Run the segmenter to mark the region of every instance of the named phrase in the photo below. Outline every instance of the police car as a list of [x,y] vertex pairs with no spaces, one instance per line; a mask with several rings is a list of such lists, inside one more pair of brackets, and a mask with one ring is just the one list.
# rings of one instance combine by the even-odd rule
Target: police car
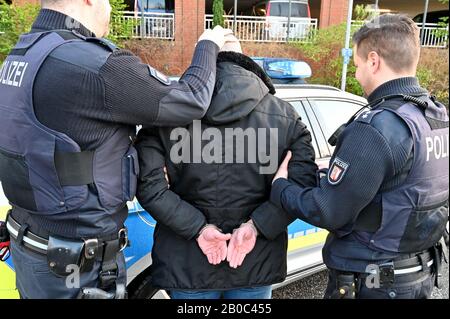
[[[367,103],[365,99],[329,86],[302,84],[276,84],[277,96],[291,103],[311,131],[317,162],[320,168],[327,168],[333,148],[326,142],[336,129]],[[131,246],[124,250],[128,276],[128,289],[130,298],[167,298],[167,293],[152,288],[150,277],[151,253],[153,242],[153,233],[156,222],[136,201],[128,202],[129,216],[126,222]],[[284,283],[274,286],[274,289],[315,273],[325,268],[322,259],[321,250],[327,235],[326,231],[301,221],[297,220],[288,227],[288,276]],[[263,60],[262,64],[266,71],[270,69],[280,74],[279,78],[304,80],[312,74],[305,65],[291,60]],[[0,261],[0,298],[17,298],[18,294],[15,288],[15,281],[14,266],[10,257],[5,264]],[[3,220],[8,209],[8,203],[0,188],[0,220]]]

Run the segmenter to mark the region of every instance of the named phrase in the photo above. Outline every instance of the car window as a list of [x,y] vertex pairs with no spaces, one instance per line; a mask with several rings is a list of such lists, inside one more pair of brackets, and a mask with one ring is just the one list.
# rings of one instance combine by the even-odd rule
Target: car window
[[154,10],[163,10],[166,8],[165,4],[165,0],[139,0],[140,8],[142,8],[145,10],[143,11]]
[[[287,2],[274,2],[270,4],[270,16],[284,17],[288,17],[289,15],[289,3]],[[308,17],[308,5],[305,3],[292,3],[291,6],[291,17],[298,17],[303,18]]]
[[316,138],[307,114],[301,101],[288,101],[294,108],[300,116],[302,120],[302,122],[306,125],[312,136],[312,142],[316,155],[317,158],[320,158],[320,155],[318,146]]
[[331,136],[341,125],[345,123],[359,110],[364,106],[356,102],[349,101],[345,101],[321,99],[309,99],[312,108],[319,122],[327,141]]

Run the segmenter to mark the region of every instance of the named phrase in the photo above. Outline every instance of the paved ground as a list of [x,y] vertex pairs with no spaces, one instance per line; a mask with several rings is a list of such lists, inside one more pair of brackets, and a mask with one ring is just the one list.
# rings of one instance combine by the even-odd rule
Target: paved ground
[[[313,276],[304,279],[274,291],[273,296],[274,299],[321,299],[325,290],[327,281],[327,271],[323,271]],[[447,263],[443,263],[443,276],[442,281],[444,285],[442,289],[435,288],[432,297],[434,299],[449,299],[449,268]]]

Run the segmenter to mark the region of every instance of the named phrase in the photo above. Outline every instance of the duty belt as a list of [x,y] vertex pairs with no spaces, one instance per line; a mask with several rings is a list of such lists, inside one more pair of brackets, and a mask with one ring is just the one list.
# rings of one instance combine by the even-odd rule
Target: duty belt
[[381,286],[388,286],[392,285],[397,277],[401,278],[408,275],[412,276],[416,274],[418,275],[422,272],[427,272],[431,270],[431,266],[435,263],[435,259],[433,254],[431,250],[424,251],[411,258],[399,259],[395,260],[385,263],[377,265],[376,269],[371,269],[371,272],[366,273],[362,273],[357,276],[360,278],[364,278],[370,275],[378,275]]
[[[41,254],[46,255],[48,251],[49,239],[39,236],[28,230],[27,224],[21,225],[17,222],[9,215],[7,221],[7,228],[10,235],[16,242],[22,243],[27,248],[34,252]],[[119,240],[119,251],[123,251],[128,245],[128,237],[126,228],[121,228],[117,234],[117,239],[108,241],[104,241],[96,238],[92,239],[83,239],[84,245],[85,257],[89,259],[95,256],[101,255],[103,246],[109,243],[113,243]]]

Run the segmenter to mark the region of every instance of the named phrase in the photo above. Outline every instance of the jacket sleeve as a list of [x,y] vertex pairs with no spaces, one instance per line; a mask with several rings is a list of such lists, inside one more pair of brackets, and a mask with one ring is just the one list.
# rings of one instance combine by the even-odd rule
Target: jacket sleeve
[[[388,143],[382,134],[375,128],[369,125],[354,122],[343,134],[333,156],[328,176],[321,178],[319,187],[303,187],[281,178],[275,181],[272,188],[271,200],[277,207],[285,209],[290,214],[318,227],[324,228],[330,231],[334,231],[342,228],[355,220],[361,210],[372,201],[386,177],[393,176],[395,171],[393,153]],[[345,163],[339,178],[330,180],[330,175],[333,170],[333,164],[337,157],[340,163]]]
[[[312,143],[311,134],[305,125],[299,118],[295,123],[289,150],[291,150],[293,155],[288,168],[290,180],[295,183],[304,187],[312,187],[316,186],[316,173],[318,168],[315,162],[315,152]],[[286,230],[287,226],[295,220],[293,216],[269,201],[266,201],[261,205],[252,213],[251,217],[256,227],[263,236],[270,240],[274,239]],[[283,154],[283,160],[285,154]]]
[[99,74],[104,86],[105,104],[111,115],[113,121],[122,124],[153,126],[159,127],[164,126],[185,126],[194,120],[202,118],[209,106],[214,89],[216,72],[216,62],[219,49],[217,45],[211,41],[203,40],[197,44],[191,64],[179,81],[164,82],[165,76],[140,60],[137,56],[126,50],[120,50],[113,53],[102,67]]
[[163,170],[165,163],[165,151],[162,145],[160,138],[156,129],[142,129],[139,133],[136,146],[139,155],[140,169],[140,174],[138,182],[137,198],[142,207],[152,215],[157,222],[169,228],[176,233],[187,240],[194,238],[206,223],[206,219],[203,213],[182,199],[170,189]]

